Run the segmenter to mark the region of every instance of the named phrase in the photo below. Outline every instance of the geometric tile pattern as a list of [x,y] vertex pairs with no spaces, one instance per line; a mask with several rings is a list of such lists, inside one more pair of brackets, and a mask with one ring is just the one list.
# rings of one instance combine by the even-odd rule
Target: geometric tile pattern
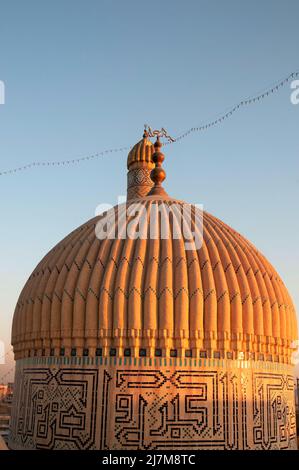
[[145,197],[151,189],[153,185],[153,182],[150,176],[151,173],[151,169],[146,167],[139,167],[141,168],[130,169],[127,176],[127,196],[128,200],[138,198]]
[[257,363],[238,369],[229,366],[228,360],[227,367],[207,367],[195,368],[182,366],[146,367],[98,365],[74,366],[45,366],[24,364],[18,366],[10,445],[14,448],[33,449],[140,449],[144,450],[199,449],[296,449],[296,430],[294,400],[294,383],[291,366],[286,366],[284,371],[264,369]]
[[95,425],[94,420],[97,410],[97,396],[96,392],[98,385],[98,370],[49,369],[28,368],[23,371],[22,379],[18,384],[18,392],[17,397],[18,401],[17,418],[14,431],[20,438],[20,443],[25,447],[41,449],[87,449],[93,447],[95,440]]

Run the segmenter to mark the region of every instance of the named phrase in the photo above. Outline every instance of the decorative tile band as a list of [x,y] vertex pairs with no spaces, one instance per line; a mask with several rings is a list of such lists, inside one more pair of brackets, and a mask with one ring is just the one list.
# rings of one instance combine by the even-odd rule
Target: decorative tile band
[[11,449],[120,449],[163,450],[194,449],[262,449],[296,449],[296,423],[294,399],[294,380],[291,366],[280,364],[209,359],[151,358],[134,358],[42,357],[26,359],[17,363],[10,443]]

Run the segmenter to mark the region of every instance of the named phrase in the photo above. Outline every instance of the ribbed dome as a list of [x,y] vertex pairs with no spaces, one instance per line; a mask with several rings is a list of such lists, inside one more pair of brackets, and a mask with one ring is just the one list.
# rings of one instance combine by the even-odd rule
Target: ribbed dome
[[[105,215],[92,219],[74,231],[49,252],[34,270],[22,292],[16,307],[13,324],[12,341],[17,358],[33,355],[59,354],[62,347],[68,355],[74,347],[78,356],[87,348],[91,355],[98,348],[103,348],[104,355],[113,346],[119,355],[123,355],[125,347],[130,347],[136,356],[140,347],[147,348],[149,357],[156,348],[161,348],[166,356],[175,348],[180,356],[186,348],[192,350],[193,356],[222,357],[241,357],[289,362],[291,341],[297,338],[296,316],[291,299],[282,281],[272,266],[256,248],[242,236],[215,217],[205,212],[203,216],[203,243],[201,248],[184,249],[187,238],[150,239],[149,229],[138,239],[97,239],[95,231],[96,225]],[[150,214],[161,211],[160,228],[164,222],[172,232],[181,223],[180,212],[185,203],[162,197],[146,197],[139,200],[148,218]],[[120,234],[125,225],[122,217],[129,205],[125,204],[108,212],[110,219],[116,217],[116,226]],[[139,228],[138,217],[128,219],[134,232]],[[167,217],[167,207],[173,216]],[[200,234],[200,222],[195,229]],[[194,206],[189,206],[194,214]]]

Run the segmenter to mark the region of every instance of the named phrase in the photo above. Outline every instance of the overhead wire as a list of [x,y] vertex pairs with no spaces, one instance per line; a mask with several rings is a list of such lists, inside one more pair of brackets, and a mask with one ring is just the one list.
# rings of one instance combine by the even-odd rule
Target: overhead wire
[[[299,77],[299,71],[297,72],[293,72],[272,86],[263,91],[242,100],[221,114],[213,120],[199,126],[190,128],[176,137],[168,139],[168,141],[163,143],[163,145],[169,145],[178,142],[194,132],[202,132],[222,123],[225,120],[230,118],[235,113],[242,108],[258,102],[266,98],[279,90],[291,81]],[[118,153],[130,150],[133,147],[127,146],[124,147],[112,148],[90,155],[82,157],[71,159],[56,161],[35,161],[19,167],[0,171],[0,176],[10,175],[37,167],[50,167],[59,166],[61,167],[95,159],[111,153]],[[164,128],[162,130],[166,132]]]

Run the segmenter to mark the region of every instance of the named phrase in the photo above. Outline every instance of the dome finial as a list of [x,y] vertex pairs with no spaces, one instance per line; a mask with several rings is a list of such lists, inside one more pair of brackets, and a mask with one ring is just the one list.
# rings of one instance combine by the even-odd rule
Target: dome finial
[[164,160],[164,154],[160,151],[162,144],[160,141],[160,137],[158,134],[156,140],[154,144],[154,152],[152,156],[152,160],[156,167],[152,170],[150,175],[153,182],[154,182],[154,186],[148,194],[149,196],[154,195],[164,196],[168,196],[163,187],[162,186],[163,181],[165,180],[166,176],[165,170],[161,167]]
[[144,131],[146,135],[146,137],[163,137],[167,139],[169,143],[171,143],[175,142],[175,139],[171,137],[168,133],[165,128],[162,127],[160,130],[154,130],[149,126],[146,123],[144,126]]
[[142,139],[132,147],[128,155],[127,164],[128,171],[127,178],[127,200],[131,200],[141,198],[147,195],[153,185],[150,175],[151,171],[154,167],[154,164],[152,160],[152,155],[154,151],[154,146],[148,138],[148,132],[146,126],[145,126]]

